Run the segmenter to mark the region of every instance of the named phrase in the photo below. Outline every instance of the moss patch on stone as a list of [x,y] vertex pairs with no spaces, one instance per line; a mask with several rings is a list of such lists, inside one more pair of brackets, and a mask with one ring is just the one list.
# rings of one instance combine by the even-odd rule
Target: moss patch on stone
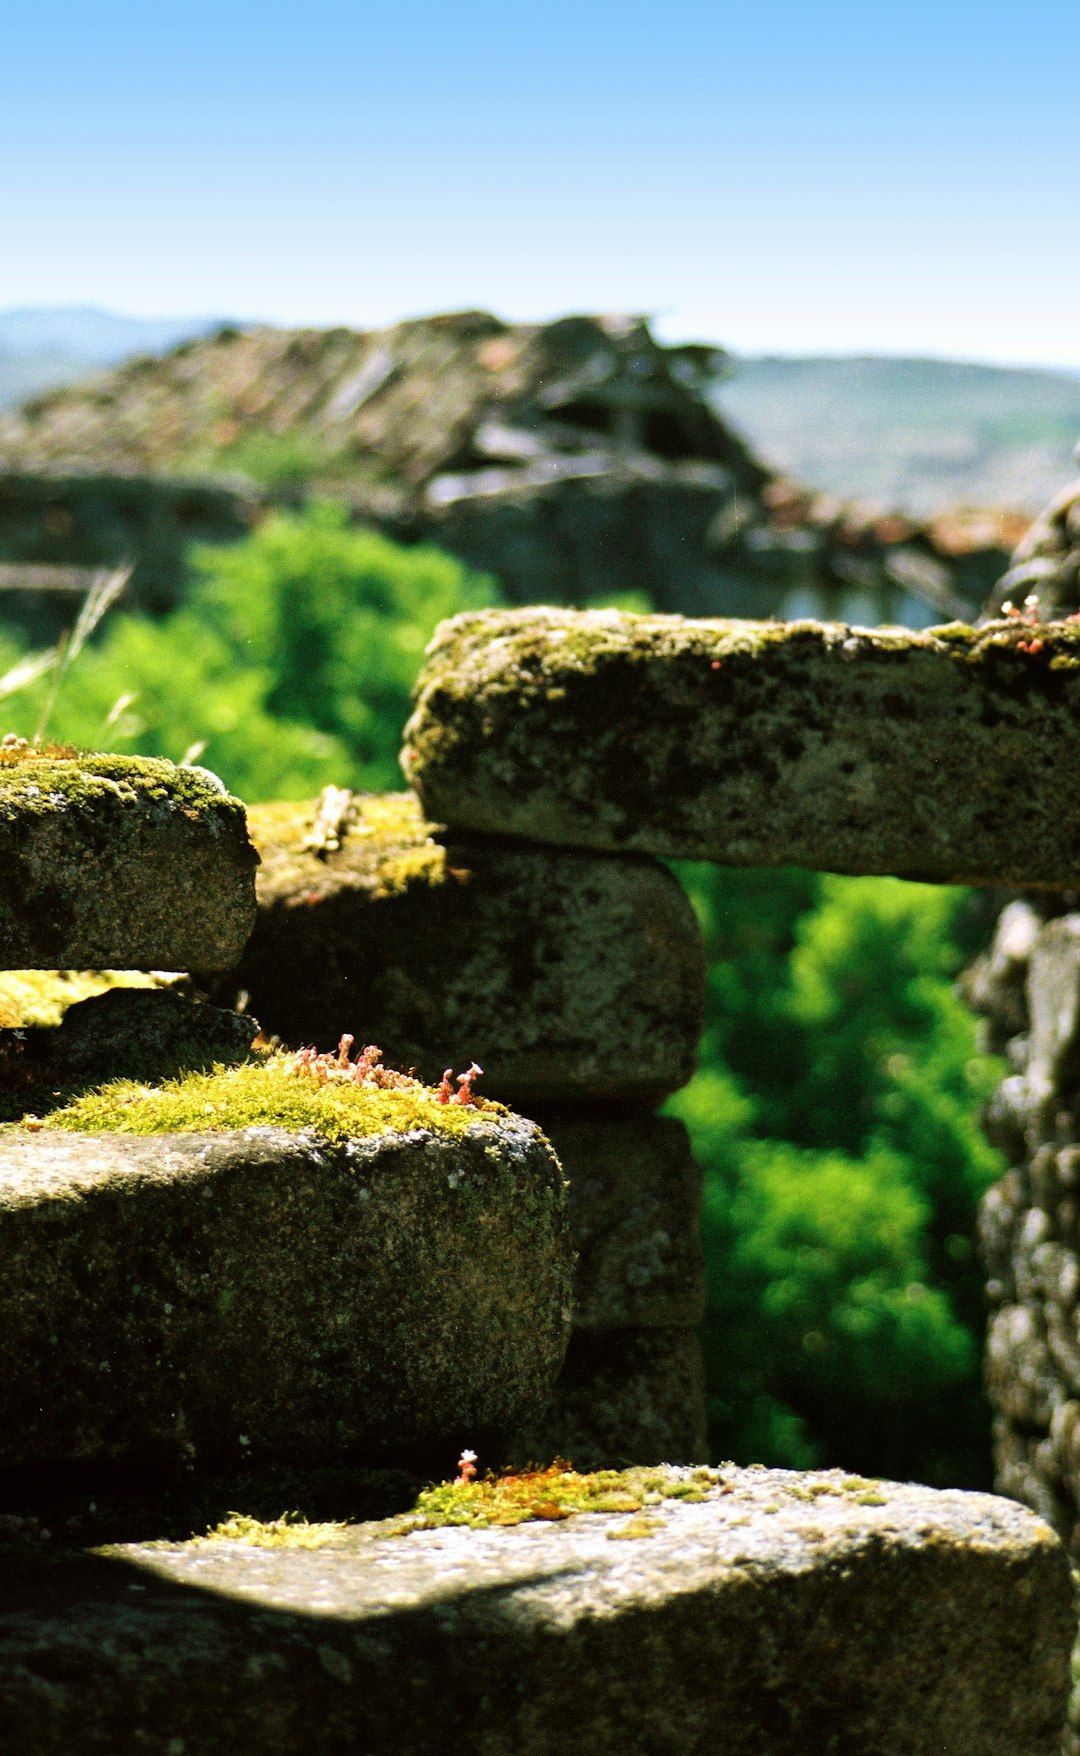
[[296,1512],[285,1512],[278,1518],[266,1522],[236,1512],[207,1531],[197,1542],[231,1542],[259,1548],[319,1548],[350,1528],[343,1522],[311,1522]]
[[300,894],[311,905],[325,901],[342,889],[360,890],[372,900],[397,895],[414,886],[431,887],[442,884],[449,874],[446,850],[434,839],[438,826],[427,822],[415,794],[351,793],[342,817],[340,844],[329,857],[314,850],[308,842],[321,801],[267,803],[249,808],[249,829],[263,861],[256,880],[260,907],[267,908],[281,901],[294,904]]
[[719,1472],[704,1467],[690,1472],[639,1469],[580,1472],[558,1458],[550,1466],[529,1468],[467,1481],[462,1479],[431,1485],[422,1491],[412,1512],[393,1522],[394,1534],[459,1525],[475,1528],[510,1526],[534,1520],[551,1522],[586,1513],[633,1513],[668,1499],[702,1503],[720,1479]]
[[80,1132],[108,1132],[143,1135],[234,1130],[257,1126],[273,1126],[309,1133],[334,1141],[423,1128],[455,1138],[467,1133],[480,1113],[505,1114],[504,1107],[478,1098],[472,1104],[440,1103],[436,1091],[417,1082],[401,1089],[381,1089],[363,1084],[323,1083],[294,1069],[293,1057],[279,1051],[259,1061],[234,1067],[215,1066],[209,1073],[192,1072],[153,1086],[129,1080],[114,1080],[47,1115],[41,1126]]
[[190,765],[177,765],[165,759],[82,752],[66,747],[47,745],[39,749],[0,749],[0,815],[11,816],[17,812],[44,815],[117,797],[165,802],[187,812],[231,810],[230,814],[243,813],[244,808],[209,771]]
[[705,859],[733,865],[785,865],[943,881],[1074,887],[1080,814],[1060,780],[1080,759],[1080,623],[1037,624],[1010,616],[975,630],[959,623],[918,631],[802,621],[789,624],[542,608],[462,615],[440,626],[417,686],[417,708],[406,729],[402,765],[426,812],[462,832],[515,835],[558,846]]

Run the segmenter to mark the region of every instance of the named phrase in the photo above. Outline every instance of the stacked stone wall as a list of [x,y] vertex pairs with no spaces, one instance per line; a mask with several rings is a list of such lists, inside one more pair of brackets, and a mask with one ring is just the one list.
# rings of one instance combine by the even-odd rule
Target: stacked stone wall
[[704,1311],[703,1259],[698,1235],[701,1177],[683,1124],[651,1112],[692,1075],[704,1004],[705,956],[692,910],[674,878],[659,862],[642,856],[601,856],[440,831],[425,819],[412,795],[356,795],[331,787],[316,802],[253,807],[248,820],[261,857],[257,924],[239,968],[214,986],[215,998],[231,1004],[239,991],[265,1032],[330,1050],[345,1032],[382,1048],[389,1062],[436,1082],[448,1065],[480,1064],[484,1092],[530,1115],[550,1139],[569,1179],[571,1229],[577,1254],[571,1339],[554,1404],[509,1438],[507,1455],[522,1462],[562,1455],[582,1467],[705,1460],[704,1384],[696,1326]]

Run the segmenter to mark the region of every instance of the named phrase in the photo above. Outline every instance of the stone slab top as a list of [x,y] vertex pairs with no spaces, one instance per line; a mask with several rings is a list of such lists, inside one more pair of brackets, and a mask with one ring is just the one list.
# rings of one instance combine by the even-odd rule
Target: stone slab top
[[465,1738],[483,1756],[546,1756],[573,1747],[593,1755],[682,1756],[721,1747],[732,1756],[800,1756],[809,1749],[870,1756],[1052,1756],[1062,1731],[1074,1619],[1066,1554],[1048,1527],[1025,1509],[996,1497],[876,1482],[835,1471],[808,1474],[728,1467],[627,1473],[651,1484],[638,1511],[549,1517],[510,1528],[433,1528],[395,1536],[403,1521],[303,1533],[279,1547],[215,1536],[182,1544],[122,1545],[98,1552],[96,1571],[49,1577],[36,1558],[0,1582],[0,1705],[26,1756],[58,1756],[64,1727],[77,1724],[92,1753],[99,1724],[117,1731],[118,1675],[138,1676],[138,1724],[193,1756],[235,1746],[257,1756],[372,1748],[435,1756]]
[[945,881],[1074,887],[1080,872],[1080,798],[1066,781],[1080,758],[1080,623],[1036,624],[1011,616],[976,629],[955,623],[922,631],[801,622],[758,622],[542,608],[466,613],[439,626],[418,683],[416,710],[406,729],[402,764],[428,815],[453,827],[605,851],[633,850],[740,865],[784,865]]
[[0,743],[0,968],[218,969],[236,963],[254,921],[256,853],[247,836],[244,806],[207,770],[156,759],[80,753],[66,746],[33,747],[9,738]]
[[725,1578],[794,1575],[887,1547],[909,1552],[930,1543],[940,1551],[1050,1562],[1050,1573],[1060,1574],[1064,1557],[1054,1532],[1026,1508],[994,1495],[887,1482],[835,1470],[809,1473],[728,1465],[717,1469],[668,1466],[619,1473],[629,1484],[643,1484],[643,1508],[629,1513],[577,1513],[553,1522],[543,1517],[507,1528],[454,1526],[408,1530],[409,1517],[341,1527],[313,1549],[199,1538],[185,1544],[129,1545],[110,1551],[145,1568],[150,1575],[193,1583],[278,1610],[304,1615],[316,1579],[321,1613],[349,1620],[458,1599],[464,1589],[525,1587],[523,1614],[551,1625],[570,1625],[583,1615],[611,1616],[632,1602],[655,1602],[658,1588],[679,1595]]

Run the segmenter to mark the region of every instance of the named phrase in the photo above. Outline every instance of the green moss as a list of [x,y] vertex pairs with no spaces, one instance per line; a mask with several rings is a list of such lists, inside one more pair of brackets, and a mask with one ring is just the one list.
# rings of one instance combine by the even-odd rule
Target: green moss
[[437,826],[427,822],[415,794],[353,794],[342,825],[341,847],[325,856],[306,845],[320,801],[267,803],[249,808],[248,829],[263,862],[256,881],[261,905],[302,893],[313,903],[324,901],[343,886],[365,889],[374,901],[416,887],[436,887],[450,875],[444,848],[434,838]]
[[321,1547],[349,1528],[344,1522],[312,1523],[296,1512],[287,1512],[272,1521],[262,1521],[235,1512],[194,1541],[205,1543],[233,1543],[263,1548],[302,1548],[309,1549]]
[[0,814],[7,816],[28,812],[42,815],[81,806],[92,805],[105,798],[165,802],[185,812],[243,812],[244,807],[203,770],[189,766],[178,766],[164,759],[81,753],[58,746],[47,746],[42,750],[0,748]]
[[395,1522],[392,1533],[402,1535],[415,1531],[450,1526],[481,1528],[516,1525],[528,1521],[558,1521],[580,1513],[622,1513],[639,1511],[646,1502],[646,1488],[635,1472],[608,1470],[580,1474],[557,1459],[552,1465],[469,1481],[458,1480],[435,1484],[422,1491],[412,1512]]
[[291,1071],[293,1057],[277,1053],[257,1062],[228,1068],[218,1065],[209,1073],[191,1072],[153,1087],[128,1080],[113,1081],[49,1114],[40,1126],[83,1132],[111,1132],[145,1135],[180,1132],[215,1132],[263,1125],[310,1132],[330,1141],[422,1129],[460,1138],[484,1114],[506,1114],[501,1106],[480,1099],[472,1105],[440,1104],[434,1090],[416,1083],[398,1090],[345,1082],[321,1084],[311,1076]]

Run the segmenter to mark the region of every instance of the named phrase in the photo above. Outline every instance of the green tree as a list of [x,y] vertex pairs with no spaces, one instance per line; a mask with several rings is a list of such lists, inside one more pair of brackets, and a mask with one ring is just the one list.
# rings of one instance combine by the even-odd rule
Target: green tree
[[708,1285],[704,1337],[712,1443],[720,1454],[800,1466],[817,1461],[938,1482],[989,1485],[988,1415],[979,1380],[983,1300],[971,1243],[977,1198],[1000,1168],[974,1117],[999,1069],[975,1051],[974,1022],[952,992],[952,977],[970,946],[965,892],[892,880],[688,868],[684,872],[710,944],[709,1013],[701,1073],[670,1105],[688,1124],[707,1177],[703,1223]]
[[[397,759],[412,686],[428,639],[443,617],[498,601],[496,584],[431,547],[406,548],[372,532],[351,527],[342,508],[322,503],[295,514],[272,514],[241,544],[195,552],[196,583],[187,604],[159,621],[117,613],[97,643],[83,651],[66,676],[49,728],[50,734],[83,745],[180,758],[194,746],[205,746],[204,760],[246,799],[304,796],[329,782],[378,790],[403,785]],[[31,735],[48,680],[5,702],[7,727]]]

